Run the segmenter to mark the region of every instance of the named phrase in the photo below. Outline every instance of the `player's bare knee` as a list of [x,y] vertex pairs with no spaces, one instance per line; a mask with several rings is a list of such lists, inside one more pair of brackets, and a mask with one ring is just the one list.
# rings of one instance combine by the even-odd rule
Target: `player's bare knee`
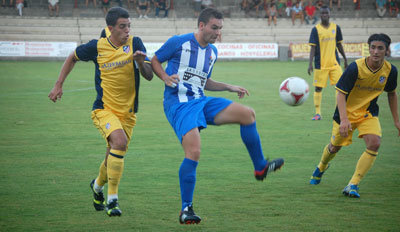
[[315,87],[315,92],[321,92],[323,88],[321,87]]
[[246,106],[245,108],[244,115],[245,117],[242,118],[242,123],[240,124],[247,125],[254,123],[256,117],[254,109],[251,108]]
[[380,146],[381,140],[379,136],[375,135],[364,135],[363,137],[365,141],[367,149],[372,151],[376,151],[377,152]]
[[110,140],[111,149],[119,150],[124,151],[127,149],[127,139],[125,138],[120,138],[122,139],[118,139],[111,141]]
[[378,138],[377,140],[369,141],[371,142],[367,145],[367,149],[370,150],[377,152],[380,146],[380,141]]
[[199,148],[190,148],[192,149],[188,149],[185,153],[185,157],[190,159],[193,160],[198,161],[200,157],[201,149]]

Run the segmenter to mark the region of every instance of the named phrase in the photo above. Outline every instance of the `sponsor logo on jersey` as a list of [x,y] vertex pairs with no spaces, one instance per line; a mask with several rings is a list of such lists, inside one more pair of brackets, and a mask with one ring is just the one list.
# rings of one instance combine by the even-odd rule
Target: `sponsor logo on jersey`
[[385,81],[386,77],[382,76],[380,76],[379,81],[380,84],[383,84]]
[[127,55],[130,51],[130,46],[128,45],[124,46],[123,45],[123,50]]

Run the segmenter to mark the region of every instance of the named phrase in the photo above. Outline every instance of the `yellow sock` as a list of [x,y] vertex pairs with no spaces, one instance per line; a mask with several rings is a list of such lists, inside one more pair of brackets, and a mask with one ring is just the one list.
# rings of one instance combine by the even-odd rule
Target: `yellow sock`
[[314,90],[314,105],[316,110],[316,114],[322,115],[321,114],[321,106],[322,96],[322,92],[315,92]]
[[356,169],[349,183],[350,184],[358,185],[363,177],[366,175],[369,170],[373,165],[376,159],[376,157],[378,154],[378,152],[373,151],[366,149],[363,153],[358,161],[357,166],[356,164]]
[[97,178],[96,177],[96,181],[97,185],[102,186],[104,186],[107,182],[108,181],[107,178],[107,167],[105,165],[105,161],[104,159],[99,168],[99,174]]
[[322,172],[326,170],[330,161],[335,157],[337,153],[330,153],[328,148],[329,144],[327,145],[326,145],[323,151],[323,153],[319,164],[318,167],[320,170]]
[[124,156],[126,153],[126,151],[123,151],[111,149],[110,151],[110,155],[108,156],[107,165],[108,185],[108,195],[117,195],[118,193],[118,188],[120,180],[121,179],[124,167]]

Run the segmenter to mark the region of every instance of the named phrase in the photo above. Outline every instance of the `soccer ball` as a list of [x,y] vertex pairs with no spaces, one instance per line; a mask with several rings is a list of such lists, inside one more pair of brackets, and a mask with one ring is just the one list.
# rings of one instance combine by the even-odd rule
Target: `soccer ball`
[[308,97],[309,93],[309,86],[305,80],[299,77],[290,77],[288,78],[282,82],[279,88],[279,94],[281,99],[287,104],[291,106],[296,106],[300,105],[305,102]]

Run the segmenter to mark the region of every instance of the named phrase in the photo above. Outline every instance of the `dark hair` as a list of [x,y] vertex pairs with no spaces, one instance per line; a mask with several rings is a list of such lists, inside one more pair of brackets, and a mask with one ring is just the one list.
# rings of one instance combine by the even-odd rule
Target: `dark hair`
[[330,8],[326,5],[322,5],[324,6],[321,6],[320,10],[324,10],[322,9],[330,11]]
[[389,36],[383,33],[379,33],[381,34],[372,34],[368,39],[368,45],[370,46],[373,41],[380,41],[384,43],[386,47],[386,50],[388,50],[391,43],[391,40]]
[[211,8],[205,8],[205,9],[201,11],[199,16],[198,19],[198,26],[202,21],[205,24],[207,24],[211,18],[222,19],[223,19],[223,14],[219,11],[215,9]]
[[119,18],[129,18],[129,12],[125,9],[121,7],[112,7],[108,12],[106,16],[106,22],[107,26],[115,26]]

